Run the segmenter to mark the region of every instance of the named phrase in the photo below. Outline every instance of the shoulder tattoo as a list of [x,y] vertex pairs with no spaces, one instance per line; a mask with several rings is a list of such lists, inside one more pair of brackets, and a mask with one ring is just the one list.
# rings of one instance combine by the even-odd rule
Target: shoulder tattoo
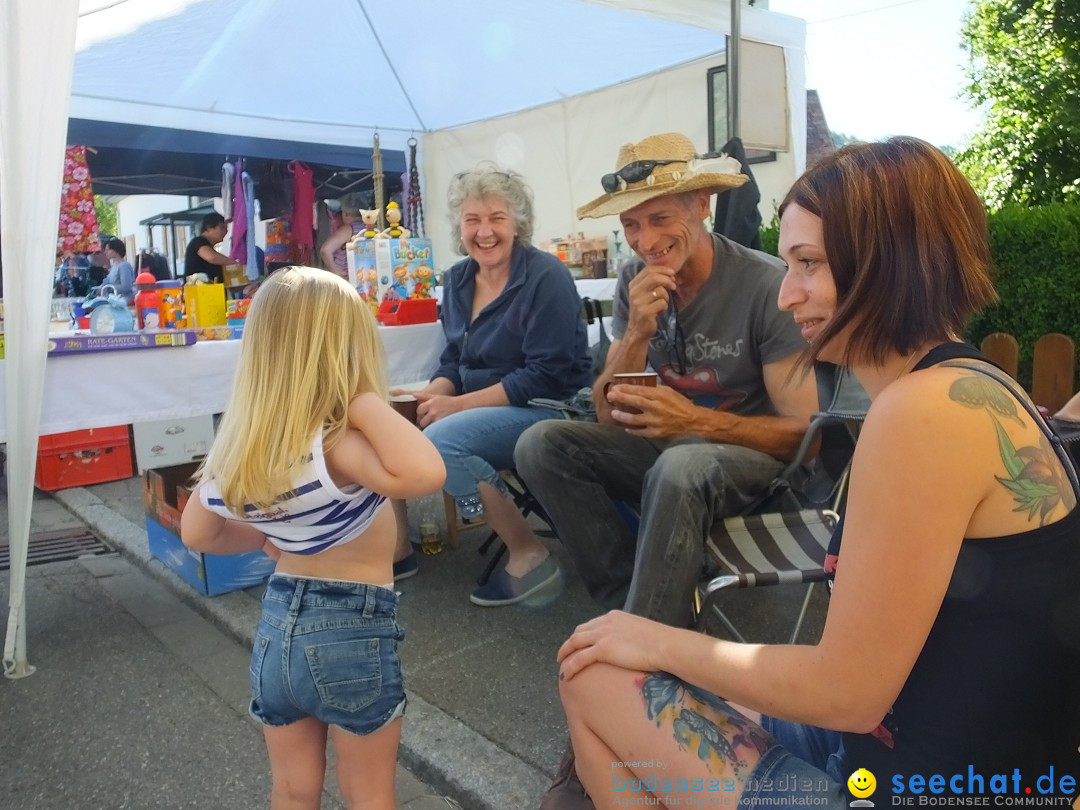
[[1016,503],[1015,512],[1028,512],[1028,520],[1034,520],[1037,514],[1041,526],[1048,516],[1062,503],[1068,512],[1075,506],[1075,495],[1058,458],[1044,433],[1040,429],[1038,445],[1016,447],[1002,425],[1001,418],[1013,421],[1022,426],[1027,424],[1019,414],[1016,403],[1000,386],[982,374],[973,372],[952,382],[949,391],[949,398],[970,408],[986,410],[994,424],[999,451],[1007,475],[995,475],[996,480],[1008,490]]

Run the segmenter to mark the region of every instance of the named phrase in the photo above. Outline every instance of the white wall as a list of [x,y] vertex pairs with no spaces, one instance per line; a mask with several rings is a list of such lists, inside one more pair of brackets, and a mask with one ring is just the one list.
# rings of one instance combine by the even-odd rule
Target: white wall
[[[136,251],[150,247],[149,227],[138,224],[143,220],[161,214],[183,211],[191,207],[190,198],[186,196],[170,195],[132,195],[121,198],[117,203],[118,215],[118,238],[125,239],[131,235],[135,236]],[[171,242],[166,235],[164,228],[154,228],[153,244],[162,254],[171,255]],[[178,245],[178,250],[182,259],[185,244]]]
[[[534,190],[536,205],[534,243],[580,231],[587,236],[610,236],[620,227],[616,217],[577,221],[574,210],[601,195],[600,176],[614,169],[619,146],[661,132],[678,131],[688,135],[702,153],[708,148],[707,93],[706,69],[724,63],[724,53],[720,54],[644,78],[514,115],[426,135],[423,149],[427,230],[433,241],[435,263],[442,270],[459,257],[451,251],[445,197],[451,175],[487,159],[521,172]],[[761,213],[766,222],[771,220],[774,203],[781,199],[802,168],[805,139],[805,86],[801,61],[793,66],[789,57],[788,80],[793,150],[778,154],[776,161],[751,166],[762,194]],[[753,98],[745,98],[743,104],[753,104]],[[802,97],[801,106],[791,101]]]

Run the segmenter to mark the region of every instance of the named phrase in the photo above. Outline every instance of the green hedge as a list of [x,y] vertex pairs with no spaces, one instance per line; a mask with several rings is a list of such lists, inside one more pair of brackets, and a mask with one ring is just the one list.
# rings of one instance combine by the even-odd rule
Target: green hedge
[[[1055,332],[1066,334],[1080,347],[1080,205],[1055,204],[1037,207],[1008,206],[990,215],[989,224],[992,255],[996,266],[995,283],[1000,299],[999,304],[975,316],[969,324],[964,337],[977,346],[985,336],[993,332],[1005,332],[1015,336],[1020,346],[1019,382],[1030,388],[1032,368],[1032,352],[1035,341],[1044,334]],[[1080,380],[1074,380],[1074,390],[1080,387]]]
[[[1030,388],[1034,342],[1045,333],[1058,332],[1069,335],[1080,350],[1080,205],[1055,204],[1038,207],[1009,206],[989,215],[991,249],[996,267],[995,282],[1001,303],[972,318],[964,337],[976,346],[991,332],[1005,332],[1013,335],[1020,344],[1019,379],[1024,386]],[[777,254],[778,221],[775,217],[761,232],[764,250]],[[1080,390],[1080,366],[1079,362],[1073,390]]]

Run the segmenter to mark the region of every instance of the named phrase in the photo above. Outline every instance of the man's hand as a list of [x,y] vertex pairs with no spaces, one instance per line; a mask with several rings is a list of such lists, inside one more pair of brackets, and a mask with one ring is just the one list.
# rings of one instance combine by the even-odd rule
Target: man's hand
[[642,269],[630,282],[628,287],[629,299],[629,311],[627,332],[641,339],[651,339],[657,330],[656,318],[668,310],[669,300],[676,287],[675,270],[661,265],[649,265]]
[[[712,411],[695,405],[687,398],[668,386],[649,387],[623,384],[610,386],[607,399],[613,406],[611,414],[616,423],[624,425],[629,433],[648,438],[672,438],[703,433],[702,419]],[[631,413],[619,406],[627,406],[641,410],[640,414]]]
[[417,410],[418,424],[421,429],[438,420],[464,409],[460,397],[447,395],[427,393],[420,391],[413,393],[420,403]]

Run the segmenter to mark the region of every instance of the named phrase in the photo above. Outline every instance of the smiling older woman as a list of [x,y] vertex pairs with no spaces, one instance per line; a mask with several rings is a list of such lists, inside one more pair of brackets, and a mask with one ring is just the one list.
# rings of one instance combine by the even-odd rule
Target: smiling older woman
[[[470,519],[482,516],[508,547],[507,565],[470,596],[473,603],[482,606],[508,605],[559,587],[562,573],[508,495],[498,471],[513,467],[513,451],[519,435],[533,423],[561,416],[557,411],[528,404],[532,399],[567,399],[592,381],[580,300],[568,269],[555,257],[530,245],[533,228],[532,193],[519,174],[487,165],[455,175],[447,193],[454,239],[466,257],[445,272],[442,318],[447,344],[432,381],[417,394],[419,424],[444,457],[448,472],[445,491],[455,499],[461,516]],[[398,502],[399,542],[396,580],[414,574],[418,565],[405,536],[404,505]]]

